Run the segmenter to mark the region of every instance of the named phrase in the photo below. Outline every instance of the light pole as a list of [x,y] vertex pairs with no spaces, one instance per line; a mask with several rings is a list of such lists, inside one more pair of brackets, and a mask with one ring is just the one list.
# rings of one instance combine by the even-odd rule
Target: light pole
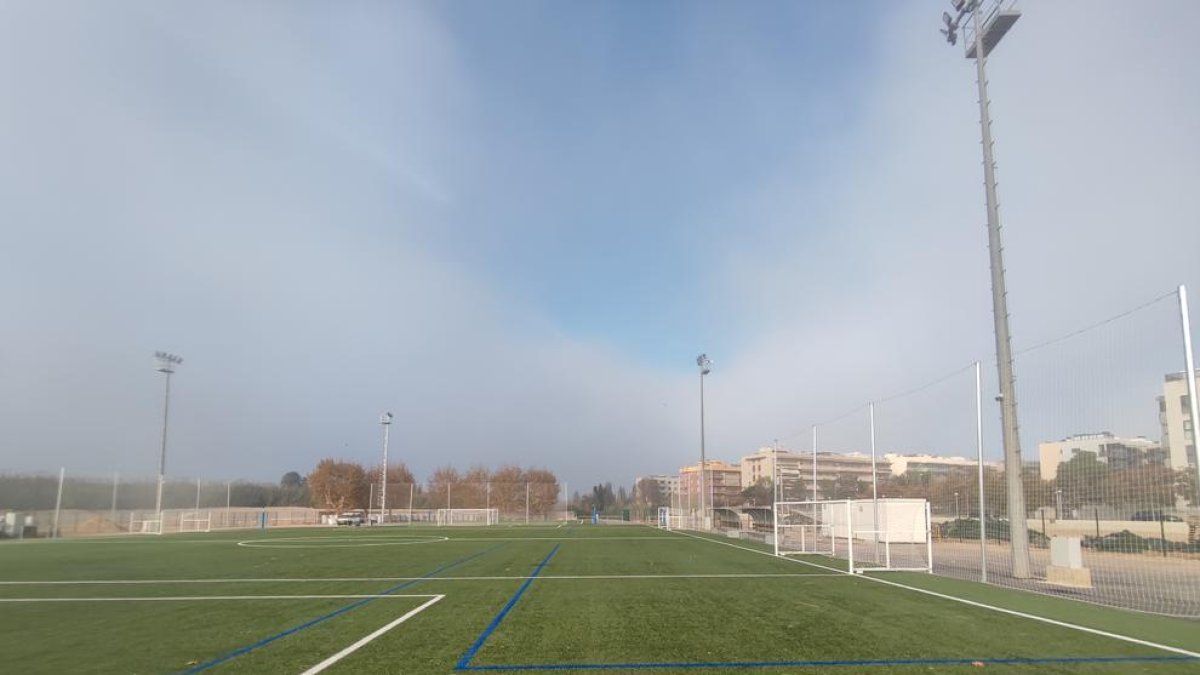
[[156,495],[156,517],[159,522],[159,532],[162,533],[162,502],[165,477],[165,463],[167,447],[171,376],[174,372],[176,366],[182,364],[182,357],[158,350],[155,354],[157,372],[166,374],[163,419],[160,450],[160,459]]
[[705,477],[706,465],[705,449],[704,394],[704,377],[711,372],[712,361],[703,352],[695,359],[699,370],[700,384],[700,514],[706,530],[709,526],[709,519],[706,509],[706,481]]
[[1056,509],[1056,514],[1055,521],[1063,519],[1061,515],[1062,511],[1062,492],[1061,488],[1055,489]]
[[380,416],[380,423],[383,427],[384,434],[383,443],[383,458],[381,476],[381,504],[380,523],[382,524],[386,520],[387,499],[388,457],[390,424],[393,418],[393,413],[387,412]]
[[955,519],[956,521],[960,520],[959,499],[959,493],[954,491],[955,507]]
[[1003,442],[1005,454],[1005,470],[1010,524],[1013,576],[1019,579],[1030,578],[1027,523],[1021,473],[1023,469],[1018,431],[1015,380],[1008,315],[991,131],[985,67],[987,57],[1020,16],[1020,11],[1012,7],[1012,0],[996,0],[986,22],[980,16],[982,0],[950,0],[956,14],[943,13],[944,27],[941,31],[951,45],[956,44],[958,31],[969,13],[973,33],[965,46],[965,56],[976,61],[982,144],[993,306],[993,314],[1000,392],[997,398],[1001,405]]

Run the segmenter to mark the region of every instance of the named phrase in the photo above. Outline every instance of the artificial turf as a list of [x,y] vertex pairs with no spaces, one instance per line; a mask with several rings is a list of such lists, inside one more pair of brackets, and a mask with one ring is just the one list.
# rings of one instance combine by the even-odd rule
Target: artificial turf
[[[1028,673],[1200,673],[1200,659],[917,592],[916,588],[1196,652],[1200,651],[1200,622],[1144,615],[922,574],[887,574],[884,583],[838,573],[840,562],[817,557],[777,559],[753,544],[638,527],[574,525],[559,527],[285,529],[281,530],[0,544],[0,600],[24,598],[69,599],[56,602],[0,602],[0,671],[19,673],[225,673],[300,673],[440,594],[444,598],[330,666],[327,673],[577,672],[656,673],[902,673],[951,672]],[[387,597],[246,599],[241,596],[381,595]],[[170,597],[156,602],[128,598]]]

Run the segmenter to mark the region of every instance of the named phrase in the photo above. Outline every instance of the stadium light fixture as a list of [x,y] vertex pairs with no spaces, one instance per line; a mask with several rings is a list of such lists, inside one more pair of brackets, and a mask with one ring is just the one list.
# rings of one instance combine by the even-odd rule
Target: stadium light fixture
[[162,533],[162,502],[165,477],[165,463],[167,448],[170,390],[171,375],[175,372],[175,368],[183,362],[182,357],[166,352],[156,350],[155,355],[156,371],[165,374],[165,391],[160,451],[160,459],[156,492],[156,517],[159,522],[159,532]]
[[[705,442],[705,416],[704,393],[704,377],[711,372],[712,361],[703,353],[697,356],[696,361],[699,370],[700,382],[700,513],[706,529],[710,527],[711,519],[706,508],[706,499],[707,490],[705,473],[707,469]],[[712,508],[711,498],[707,507]]]
[[394,415],[390,412],[386,412],[381,415],[379,423],[383,426],[384,435],[383,444],[383,457],[381,475],[381,484],[380,523],[385,522],[387,511],[387,489],[388,467],[389,435],[390,427]]
[[[987,18],[981,17],[984,0],[951,0],[956,16],[942,15],[946,27],[940,31],[952,46],[956,43],[958,32],[969,15],[969,33],[964,36],[966,58],[975,60],[980,112],[993,308],[993,317],[1000,391],[997,399],[1001,408],[1008,514],[1025,514],[1025,500],[1021,478],[1023,468],[1018,430],[1016,393],[998,208],[986,72],[986,60],[995,47],[1021,15],[1013,0],[986,0],[990,3]],[[1027,522],[1023,517],[1011,518],[1012,575],[1018,579],[1030,578]]]

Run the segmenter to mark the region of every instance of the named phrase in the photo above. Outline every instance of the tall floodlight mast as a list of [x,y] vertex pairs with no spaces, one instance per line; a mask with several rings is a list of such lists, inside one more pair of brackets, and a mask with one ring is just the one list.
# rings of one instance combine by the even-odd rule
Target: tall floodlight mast
[[380,416],[380,423],[383,427],[384,434],[383,443],[383,457],[381,473],[381,488],[380,523],[385,522],[387,511],[387,492],[388,466],[389,432],[393,417],[393,413],[387,412]]
[[159,532],[162,533],[162,502],[165,477],[165,464],[167,445],[171,375],[175,372],[175,367],[182,363],[182,358],[176,355],[160,351],[155,352],[156,371],[165,374],[165,391],[160,451],[160,459],[156,492],[156,505],[155,510],[159,525]]
[[[965,57],[976,61],[982,143],[995,339],[1000,392],[997,398],[1001,406],[1003,444],[1012,554],[1012,574],[1016,579],[1030,578],[1027,522],[1022,480],[1023,466],[1019,441],[1014,369],[1008,315],[993,152],[985,67],[990,53],[1022,14],[1013,7],[1013,0],[993,0],[986,17],[981,17],[983,0],[950,0],[956,15],[944,12],[942,33],[949,44],[956,45],[959,29],[964,31]],[[970,20],[968,27],[962,24],[969,14]]]
[[[700,354],[696,359],[696,363],[699,369],[700,385],[700,513],[705,530],[710,527],[710,521],[706,507],[706,477],[705,420],[704,391],[704,377],[711,372],[712,361],[704,354]],[[710,509],[712,504],[707,504]]]

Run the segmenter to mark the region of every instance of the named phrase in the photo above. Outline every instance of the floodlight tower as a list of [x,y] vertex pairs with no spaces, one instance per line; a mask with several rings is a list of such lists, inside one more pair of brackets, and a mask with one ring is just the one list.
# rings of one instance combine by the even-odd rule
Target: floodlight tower
[[696,358],[696,363],[699,369],[700,385],[700,513],[707,530],[710,522],[706,509],[706,480],[705,476],[706,466],[704,407],[704,377],[711,372],[712,361],[703,353]]
[[388,458],[390,425],[393,418],[393,414],[389,412],[385,412],[380,418],[379,422],[383,427],[384,434],[383,443],[383,456],[381,476],[381,485],[380,524],[384,522],[386,517],[387,501]]
[[[949,44],[955,45],[960,28],[965,32],[965,57],[976,61],[982,144],[995,337],[1000,393],[997,398],[1001,405],[1002,430],[1012,551],[1012,575],[1019,579],[1030,578],[1028,536],[1022,478],[1023,465],[1018,430],[1014,369],[1008,316],[1002,247],[1001,243],[986,73],[985,69],[987,57],[1020,16],[1020,11],[1014,7],[1015,0],[991,0],[987,17],[981,17],[983,0],[950,0],[956,15],[944,12],[942,18],[945,26],[941,31]],[[970,25],[963,27],[963,21],[970,15]]]
[[165,462],[167,446],[171,374],[175,373],[175,367],[182,363],[182,358],[176,355],[161,351],[155,351],[156,371],[165,374],[165,392],[163,418],[160,451],[160,459],[156,493],[156,505],[155,512],[160,524],[160,533],[162,520],[162,501],[165,478]]

